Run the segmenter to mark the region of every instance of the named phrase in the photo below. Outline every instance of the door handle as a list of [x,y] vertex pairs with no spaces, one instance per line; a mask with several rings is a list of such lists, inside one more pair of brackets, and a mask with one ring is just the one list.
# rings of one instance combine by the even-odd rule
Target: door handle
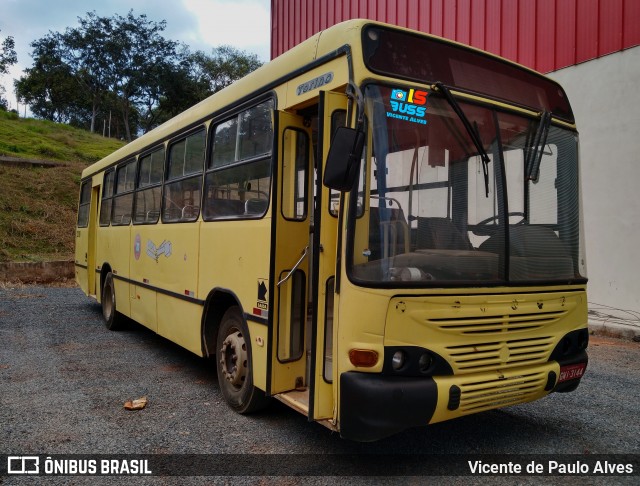
[[303,250],[302,255],[298,261],[297,261],[293,267],[285,277],[277,283],[277,287],[281,286],[283,284],[288,280],[290,279],[290,278],[308,254],[309,246],[306,246]]

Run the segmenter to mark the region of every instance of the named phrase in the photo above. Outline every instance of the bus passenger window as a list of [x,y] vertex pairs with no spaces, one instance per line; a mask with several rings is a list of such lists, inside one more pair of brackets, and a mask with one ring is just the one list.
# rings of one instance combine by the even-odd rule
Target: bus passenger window
[[116,169],[116,187],[115,196],[113,197],[111,221],[112,225],[127,225],[131,222],[131,218],[133,198],[133,193],[135,177],[136,159],[130,159]]
[[282,205],[281,210],[283,215],[286,219],[304,221],[307,215],[307,203],[308,199],[307,188],[309,161],[309,140],[306,133],[298,130],[288,128],[284,131],[283,140],[282,183]]
[[110,222],[115,175],[115,171],[111,168],[109,171],[105,172],[102,190],[102,196],[99,222],[100,226],[109,226]]
[[237,118],[233,118],[216,126],[213,143],[215,149],[213,150],[211,163],[212,167],[219,167],[231,164],[235,162],[236,158],[237,121]]
[[199,217],[201,193],[201,175],[204,165],[205,141],[205,130],[201,129],[187,137],[172,144],[169,149],[168,166],[168,179],[165,185],[162,215],[163,222],[195,221]]
[[164,156],[165,154],[164,147],[140,158],[140,170],[137,191],[135,197],[134,224],[155,223],[159,220],[161,201],[161,187],[164,164]]
[[205,181],[205,197],[204,220],[236,218],[251,218],[260,217],[267,211],[269,200],[271,168],[270,159],[263,160],[226,169],[207,173]]
[[268,210],[271,179],[271,149],[273,141],[272,116],[273,104],[272,100],[268,100],[216,125],[213,133],[211,161],[205,177],[205,194],[203,218],[208,220],[244,218],[261,218]]

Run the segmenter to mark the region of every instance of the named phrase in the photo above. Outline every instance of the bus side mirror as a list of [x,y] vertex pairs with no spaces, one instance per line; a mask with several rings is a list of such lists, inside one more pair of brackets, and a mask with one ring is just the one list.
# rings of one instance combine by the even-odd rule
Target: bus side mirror
[[363,131],[347,127],[338,127],[333,137],[328,155],[323,178],[323,183],[326,187],[340,191],[348,191],[353,188],[359,169],[365,139]]

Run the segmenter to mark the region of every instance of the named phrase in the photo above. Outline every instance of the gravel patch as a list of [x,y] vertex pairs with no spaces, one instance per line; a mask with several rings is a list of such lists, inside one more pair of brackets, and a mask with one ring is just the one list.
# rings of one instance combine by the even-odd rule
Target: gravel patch
[[[108,332],[102,322],[100,306],[85,296],[79,289],[4,285],[0,290],[0,454],[244,454],[283,454],[283,460],[292,459],[286,454],[365,454],[370,462],[370,454],[492,454],[508,458],[508,454],[640,454],[640,423],[637,418],[640,407],[635,396],[640,388],[640,344],[592,336],[589,366],[581,387],[572,394],[555,394],[541,401],[407,431],[370,445],[346,441],[317,423],[309,423],[305,417],[277,402],[258,415],[240,416],[227,407],[219,391],[214,363],[196,356],[135,323],[122,332]],[[332,484],[416,484],[416,478],[320,477],[135,478],[137,484]],[[123,478],[9,478],[0,476],[1,484],[77,484],[117,484]],[[141,411],[126,411],[124,402],[146,396],[149,404]],[[519,484],[535,484],[543,478],[520,477]],[[438,484],[459,484],[456,478],[439,478]],[[483,478],[464,478],[464,484],[483,484]],[[587,484],[606,484],[605,478],[590,478]],[[633,484],[632,478],[617,478],[615,484]],[[569,484],[584,483],[579,478],[567,478]]]

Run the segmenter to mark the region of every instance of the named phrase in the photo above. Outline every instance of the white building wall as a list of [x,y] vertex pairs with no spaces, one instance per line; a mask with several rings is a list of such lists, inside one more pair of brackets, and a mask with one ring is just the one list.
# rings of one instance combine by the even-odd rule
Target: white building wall
[[[640,323],[640,47],[636,47],[548,74],[563,85],[573,107],[580,136],[581,175],[586,241],[590,310]],[[633,311],[624,313],[613,309]]]

